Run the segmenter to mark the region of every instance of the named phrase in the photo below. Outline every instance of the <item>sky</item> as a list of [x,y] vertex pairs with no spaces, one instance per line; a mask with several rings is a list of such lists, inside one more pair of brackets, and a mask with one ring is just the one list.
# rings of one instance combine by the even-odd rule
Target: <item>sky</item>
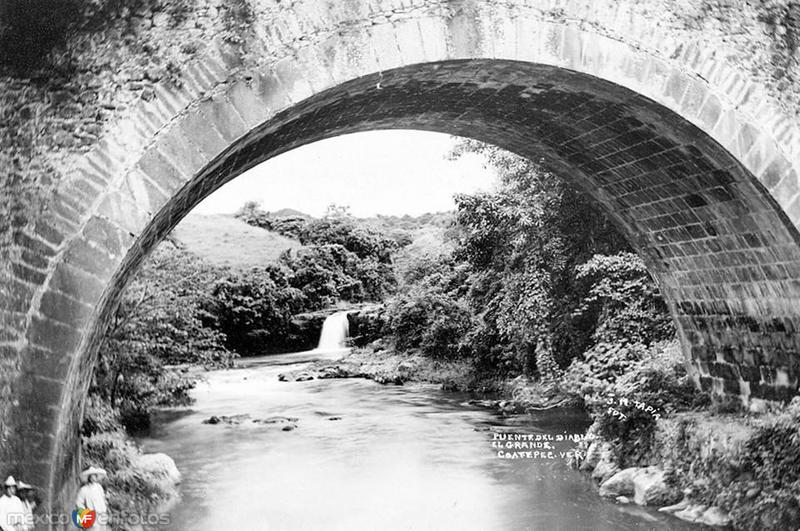
[[259,201],[265,210],[272,211],[284,208],[292,208],[314,216],[322,216],[330,203],[349,207],[352,214],[359,217],[368,217],[376,214],[393,215],[413,215],[454,209],[453,194],[492,189],[495,173],[485,167],[482,157],[470,154],[453,161],[446,158],[456,140],[449,135],[417,131],[394,130],[349,134],[313,143],[280,155],[253,168],[227,184],[198,205],[193,212],[201,214],[233,213],[247,201]]

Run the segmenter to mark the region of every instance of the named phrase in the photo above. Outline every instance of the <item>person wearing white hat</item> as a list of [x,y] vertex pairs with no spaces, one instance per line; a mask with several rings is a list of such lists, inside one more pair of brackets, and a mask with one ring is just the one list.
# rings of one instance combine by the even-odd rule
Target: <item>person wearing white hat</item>
[[5,490],[4,494],[0,497],[0,530],[5,531],[24,531],[25,527],[25,509],[23,504],[16,494],[17,484],[13,476],[9,476],[5,481],[3,485]]
[[77,496],[76,503],[77,508],[82,509],[90,509],[96,512],[96,523],[91,527],[95,530],[100,531],[105,531],[109,529],[108,522],[109,517],[107,503],[105,493],[100,481],[107,476],[106,471],[101,468],[97,468],[92,466],[81,473],[80,478],[83,485],[80,489]]
[[19,481],[17,488],[20,499],[24,509],[24,517],[23,526],[21,527],[22,531],[33,531],[34,525],[33,511],[37,505],[34,492],[34,487],[22,481]]

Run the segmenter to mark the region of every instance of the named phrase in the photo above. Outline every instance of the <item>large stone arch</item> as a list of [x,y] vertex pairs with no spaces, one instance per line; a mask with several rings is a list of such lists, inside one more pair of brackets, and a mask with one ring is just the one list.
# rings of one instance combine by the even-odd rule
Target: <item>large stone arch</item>
[[3,463],[48,489],[48,507],[61,508],[71,496],[77,463],[78,428],[98,343],[125,283],[149,251],[205,196],[249,167],[299,145],[343,133],[383,128],[427,129],[473,137],[543,161],[545,165],[586,192],[615,220],[646,260],[667,299],[698,382],[709,390],[777,400],[794,394],[800,372],[800,201],[797,172],[800,161],[800,133],[791,100],[736,62],[749,53],[735,47],[726,53],[704,49],[699,35],[659,26],[660,5],[586,1],[386,0],[335,2],[253,2],[252,22],[240,37],[247,40],[247,54],[228,44],[230,35],[214,41],[181,69],[178,79],[154,84],[153,91],[123,112],[90,150],[67,158],[64,174],[44,206],[16,235],[0,284],[3,291],[2,397]]

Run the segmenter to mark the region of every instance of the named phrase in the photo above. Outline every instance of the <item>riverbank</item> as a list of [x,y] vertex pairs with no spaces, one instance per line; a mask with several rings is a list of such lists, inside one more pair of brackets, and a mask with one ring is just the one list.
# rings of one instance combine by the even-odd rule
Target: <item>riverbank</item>
[[104,484],[113,529],[119,531],[143,531],[151,529],[160,529],[159,525],[164,523],[164,516],[180,498],[178,487],[181,481],[181,474],[171,456],[163,453],[145,453],[123,427],[116,411],[93,396],[86,408],[82,439],[82,458],[84,467],[93,466],[103,468],[108,474]]
[[511,414],[582,404],[594,420],[583,447],[587,458],[573,461],[574,466],[593,476],[602,495],[621,503],[662,507],[663,511],[690,522],[740,530],[797,529],[800,522],[800,399],[787,406],[764,405],[749,411],[736,401],[716,401],[695,390],[683,368],[679,350],[672,345],[658,346],[643,361],[630,366],[624,376],[612,382],[596,381],[582,372],[586,367],[572,367],[558,380],[547,384],[520,377],[505,381],[480,378],[466,360],[434,360],[417,352],[399,353],[378,343],[369,348],[356,349],[340,361],[315,363],[296,374],[283,374],[282,379],[367,378],[385,384],[424,382],[440,384],[444,390],[479,392],[488,396],[480,404]]
[[561,390],[556,383],[544,384],[525,377],[519,377],[508,380],[487,378],[477,374],[468,360],[438,360],[425,356],[418,351],[398,352],[393,348],[377,343],[369,347],[354,349],[339,361],[318,361],[300,371],[288,372],[282,375],[283,381],[289,381],[332,378],[365,378],[384,384],[401,385],[408,382],[431,383],[441,385],[443,390],[477,393],[486,397],[481,403],[509,413],[518,413],[564,407],[580,406],[581,400]]

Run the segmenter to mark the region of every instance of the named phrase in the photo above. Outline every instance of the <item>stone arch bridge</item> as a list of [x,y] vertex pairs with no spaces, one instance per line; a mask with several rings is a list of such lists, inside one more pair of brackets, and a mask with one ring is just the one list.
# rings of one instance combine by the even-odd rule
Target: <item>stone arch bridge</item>
[[38,55],[21,64],[6,59],[0,79],[3,151],[0,298],[0,466],[46,488],[48,508],[65,508],[72,496],[78,463],[79,425],[98,344],[125,284],[151,249],[203,198],[253,165],[303,144],[344,133],[385,128],[432,130],[476,138],[537,160],[585,192],[615,221],[643,257],[664,293],[698,384],[713,391],[771,400],[794,396],[800,374],[800,141],[794,18],[796,7],[787,2],[756,3],[652,0],[228,0],[130,0],[88,10]]

